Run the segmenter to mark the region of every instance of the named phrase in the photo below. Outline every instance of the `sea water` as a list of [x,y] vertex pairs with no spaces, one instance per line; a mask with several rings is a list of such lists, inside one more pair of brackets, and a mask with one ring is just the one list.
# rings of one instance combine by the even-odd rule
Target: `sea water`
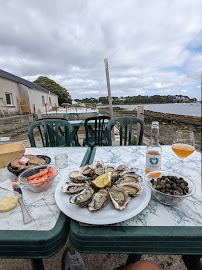
[[[201,117],[201,104],[199,103],[172,103],[168,104],[139,104],[140,105],[144,105],[144,110],[148,110],[152,111],[157,112],[172,114],[180,115],[193,116]],[[136,105],[113,105],[113,107],[118,107],[123,108],[130,111],[138,108],[138,104]],[[103,107],[103,108],[107,106],[107,105],[103,106],[96,106],[99,108]]]

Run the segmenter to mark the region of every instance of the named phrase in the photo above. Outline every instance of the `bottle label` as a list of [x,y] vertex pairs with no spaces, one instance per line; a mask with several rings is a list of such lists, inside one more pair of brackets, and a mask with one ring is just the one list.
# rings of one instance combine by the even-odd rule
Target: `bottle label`
[[157,153],[159,154],[155,154],[157,155],[147,153],[146,158],[146,170],[151,171],[157,171],[161,170],[161,154]]

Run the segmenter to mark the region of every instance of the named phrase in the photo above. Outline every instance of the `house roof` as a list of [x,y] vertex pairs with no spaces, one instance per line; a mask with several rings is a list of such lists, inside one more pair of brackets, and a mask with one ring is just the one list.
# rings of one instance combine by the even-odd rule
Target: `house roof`
[[48,93],[50,92],[52,95],[56,95],[56,94],[36,84],[32,82],[26,80],[17,76],[0,69],[0,77],[1,77],[12,80],[13,81],[20,83],[32,89],[35,89],[43,92]]

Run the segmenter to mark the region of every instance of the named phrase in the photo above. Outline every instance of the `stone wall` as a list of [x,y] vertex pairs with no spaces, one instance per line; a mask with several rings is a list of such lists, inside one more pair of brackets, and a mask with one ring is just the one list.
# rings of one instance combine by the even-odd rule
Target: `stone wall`
[[[38,115],[39,118],[64,118],[64,113],[55,113],[53,114],[41,114],[40,116]],[[93,112],[89,113],[78,113],[79,117],[79,120],[85,120],[85,119],[90,117],[97,116],[97,114]],[[69,117],[67,112],[65,119],[66,117],[66,120],[69,120]],[[74,119],[70,119],[72,120],[76,120],[76,118]]]
[[12,136],[12,134],[18,134],[25,129],[27,129],[28,125],[32,122],[36,120],[35,119],[34,115],[30,114],[26,114],[28,115],[19,115],[15,116],[5,117],[0,118],[0,135],[7,135]]

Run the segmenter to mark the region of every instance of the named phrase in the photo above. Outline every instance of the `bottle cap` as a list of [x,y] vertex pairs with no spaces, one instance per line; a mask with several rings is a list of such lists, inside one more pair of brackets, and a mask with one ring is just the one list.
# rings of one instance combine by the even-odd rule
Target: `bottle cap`
[[159,122],[157,121],[153,121],[152,124],[152,126],[159,126]]

